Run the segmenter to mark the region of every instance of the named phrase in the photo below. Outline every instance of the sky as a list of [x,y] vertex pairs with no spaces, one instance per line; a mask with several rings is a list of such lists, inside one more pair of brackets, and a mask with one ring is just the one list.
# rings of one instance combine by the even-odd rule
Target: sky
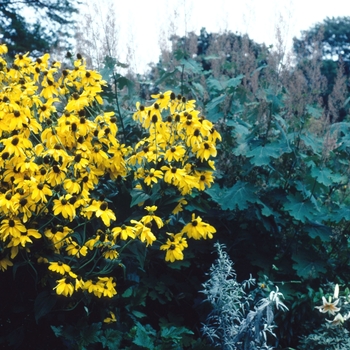
[[[160,54],[160,43],[174,33],[182,36],[192,31],[198,34],[201,28],[205,27],[208,32],[230,31],[235,33],[248,34],[254,41],[268,45],[276,45],[276,32],[279,27],[286,50],[290,50],[292,43],[292,38],[300,35],[301,30],[306,30],[327,17],[350,16],[350,1],[344,0],[244,0],[129,0],[100,0],[100,16],[104,16],[109,3],[114,5],[118,34],[118,49],[120,61],[129,61],[134,71],[140,74],[146,70],[150,62],[157,62]],[[85,0],[84,10],[98,0]]]

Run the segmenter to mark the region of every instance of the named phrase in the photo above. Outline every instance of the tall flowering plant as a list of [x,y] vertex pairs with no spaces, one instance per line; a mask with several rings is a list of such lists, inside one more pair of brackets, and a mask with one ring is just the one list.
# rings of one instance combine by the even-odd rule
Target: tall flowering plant
[[216,230],[199,215],[189,211],[179,219],[184,212],[184,207],[213,183],[215,166],[212,159],[216,156],[216,142],[222,138],[212,124],[196,109],[194,101],[169,91],[152,96],[155,100],[148,106],[137,103],[133,117],[143,135],[136,143],[124,144],[119,140],[118,121],[114,111],[106,111],[102,95],[106,83],[98,72],[87,69],[83,58],[78,55],[71,69],[63,68],[60,62],[51,62],[48,54],[34,60],[28,54],[16,56],[11,66],[5,59],[6,45],[0,45],[0,269],[4,271],[26,264],[36,271],[36,282],[54,294],[69,298],[89,296],[100,298],[113,298],[117,293],[117,282],[113,271],[123,266],[123,250],[134,242],[157,248],[167,261],[183,260],[189,239],[211,239]]

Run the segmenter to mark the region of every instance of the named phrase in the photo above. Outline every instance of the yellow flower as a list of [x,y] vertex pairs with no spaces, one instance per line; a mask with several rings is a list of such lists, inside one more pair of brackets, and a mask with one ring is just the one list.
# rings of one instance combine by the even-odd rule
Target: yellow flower
[[102,245],[101,243],[97,244],[99,241],[100,243],[100,235],[96,235],[95,237],[95,234],[92,238],[87,241],[86,241],[84,245],[89,249],[92,250],[96,247]]
[[4,242],[8,236],[15,237],[20,237],[22,233],[26,232],[27,231],[26,227],[22,224],[20,220],[16,218],[12,219],[4,219],[1,221],[0,232],[0,237]]
[[133,115],[133,119],[142,123],[147,116],[147,108],[146,110],[145,106],[141,105],[140,102],[136,102],[136,106],[137,110]]
[[154,221],[156,222],[157,226],[159,229],[164,226],[164,224],[161,218],[153,214],[157,210],[157,206],[146,206],[145,208],[149,213],[149,215],[143,216],[140,221],[145,225],[146,225]]
[[119,254],[115,249],[111,249],[107,248],[107,249],[103,251],[102,256],[106,259],[113,260],[118,258]]
[[166,182],[170,184],[174,184],[176,186],[182,182],[184,176],[186,176],[186,172],[185,169],[180,169],[174,166],[171,167],[167,166],[163,166],[162,165],[161,170],[165,171],[164,180]]
[[106,323],[113,323],[117,321],[116,318],[115,314],[111,311],[109,312],[110,316],[111,317],[106,317],[103,322]]
[[216,232],[216,229],[212,226],[202,221],[202,219],[198,216],[196,219],[194,212],[192,215],[192,221],[186,225],[184,227],[181,232],[182,233],[186,233],[189,238],[193,238],[197,240],[201,239],[202,238],[206,239],[207,237],[212,238],[214,233]]
[[3,271],[7,270],[8,265],[9,266],[13,266],[12,260],[11,262],[8,257],[9,256],[3,256],[0,260],[0,270]]
[[73,230],[65,226],[65,227],[59,225],[57,226],[50,228],[52,229],[47,229],[44,233],[47,238],[52,242],[52,246],[54,250],[55,250],[58,254],[60,249],[65,243],[65,241],[69,235],[73,232]]
[[59,262],[50,262],[50,267],[49,265],[48,269],[54,272],[56,272],[62,275],[64,275],[70,272],[71,270],[70,266],[61,262],[62,261],[57,261]]
[[6,44],[1,44],[0,47],[0,55],[6,54],[8,52],[8,48],[7,48]]
[[86,256],[88,252],[88,248],[85,246],[81,246],[77,243],[75,241],[71,241],[71,242],[66,248],[67,254],[70,255],[75,256],[80,259],[80,255],[85,256]]
[[165,153],[164,158],[164,159],[170,162],[174,160],[179,161],[183,159],[186,153],[186,151],[184,147],[180,145],[176,145],[178,146],[171,146],[170,149],[169,147]]
[[0,194],[0,206],[1,210],[4,214],[8,214],[9,212],[16,215],[19,207],[20,194],[18,193],[17,193],[13,195],[10,190],[4,194]]
[[21,233],[21,235],[13,237],[7,247],[15,247],[20,245],[24,248],[27,243],[33,243],[33,242],[30,237],[33,237],[37,239],[41,238],[41,234],[35,229],[29,229]]
[[116,284],[113,280],[113,278],[111,277],[98,277],[98,282],[96,283],[100,288],[97,296],[100,297],[102,296],[112,298],[115,294],[116,296],[117,292],[115,288]]
[[136,234],[142,242],[147,242],[146,245],[147,246],[152,245],[153,243],[156,239],[155,235],[152,233],[151,229],[142,223],[135,220],[131,220],[130,222],[135,225]]
[[158,179],[162,179],[163,177],[163,172],[159,170],[154,170],[156,169],[152,168],[148,171],[146,171],[147,176],[144,178],[144,182],[149,186],[152,186],[153,184],[158,182]]
[[183,198],[179,200],[177,205],[173,210],[172,212],[174,215],[182,211],[183,211],[183,210],[182,206],[187,204],[188,202]]
[[202,191],[204,191],[206,187],[211,187],[211,185],[214,181],[214,179],[211,171],[195,171],[195,176],[199,184],[199,189]]
[[167,108],[170,101],[170,96],[172,92],[170,91],[165,91],[167,92],[156,94],[158,95],[151,95],[152,98],[156,99],[158,99],[154,102],[158,104],[161,110]]
[[65,179],[63,183],[63,186],[68,193],[73,194],[77,194],[81,192],[81,187],[78,182],[77,182],[75,178],[67,178],[69,179]]
[[33,147],[32,144],[29,139],[25,139],[24,137],[15,135],[17,136],[12,136],[8,138],[4,139],[3,138],[0,142],[2,142],[5,147],[3,152],[8,152],[10,156],[11,155],[15,155],[17,157],[25,156],[25,149],[30,149]]
[[66,195],[60,198],[61,199],[56,199],[54,200],[53,213],[56,217],[59,213],[60,214],[65,218],[70,220],[72,222],[76,215],[76,210],[74,206],[75,199],[76,198],[69,194],[66,194]]
[[87,96],[87,92],[84,91],[80,96],[77,92],[73,93],[70,100],[66,106],[66,110],[69,112],[77,112],[83,109],[89,105],[89,100]]
[[128,237],[133,238],[135,238],[135,228],[130,226],[124,225],[124,224],[120,227],[115,227],[111,230],[114,236],[114,238],[117,238],[120,234],[120,238],[125,241]]
[[52,192],[50,188],[47,184],[40,182],[41,183],[34,184],[32,192],[31,199],[36,202],[41,202],[46,203],[47,201],[46,195],[47,196],[52,196]]
[[108,209],[108,205],[107,202],[96,201],[94,200],[92,205],[84,209],[84,212],[91,213],[95,212],[96,217],[101,217],[102,220],[107,227],[111,226],[110,225],[110,220],[116,220],[116,217],[112,210]]
[[71,277],[65,277],[61,279],[56,281],[58,283],[53,289],[57,291],[55,292],[59,295],[68,296],[72,296],[72,293],[73,295],[75,289],[73,283],[74,283],[74,279]]
[[162,245],[161,245],[160,249],[162,250],[166,250],[166,255],[165,260],[168,261],[173,262],[176,260],[183,260],[184,256],[183,257],[183,252],[184,248],[188,247],[186,239],[182,237],[182,233],[179,233],[175,235],[171,233],[167,233],[171,237],[167,239],[166,244]]
[[216,157],[215,156],[217,155],[217,151],[214,145],[210,142],[203,142],[195,149],[197,157],[201,159],[203,162],[204,158],[206,160],[208,160],[210,156]]

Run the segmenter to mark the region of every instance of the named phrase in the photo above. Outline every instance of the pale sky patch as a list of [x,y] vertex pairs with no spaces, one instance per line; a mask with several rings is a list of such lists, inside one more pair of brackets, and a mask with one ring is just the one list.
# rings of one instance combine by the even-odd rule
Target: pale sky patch
[[[350,16],[350,1],[338,0],[327,1],[321,0],[233,0],[130,0],[114,0],[119,28],[119,41],[120,54],[118,58],[121,61],[129,60],[135,71],[140,73],[146,70],[150,62],[157,62],[160,54],[159,44],[170,35],[175,33],[181,36],[194,30],[197,35],[204,26],[208,32],[215,32],[230,31],[234,33],[247,33],[254,41],[268,45],[276,45],[276,27],[280,29],[286,48],[290,50],[292,43],[292,38],[300,35],[301,30],[306,30],[315,24],[322,21],[327,17]],[[98,1],[102,9],[109,0]],[[127,56],[128,46],[134,54]],[[97,0],[84,0],[91,3]]]

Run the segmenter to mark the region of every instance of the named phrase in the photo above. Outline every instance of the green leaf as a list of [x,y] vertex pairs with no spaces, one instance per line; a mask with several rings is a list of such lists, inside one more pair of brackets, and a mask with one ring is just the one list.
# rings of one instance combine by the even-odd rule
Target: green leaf
[[102,70],[100,72],[101,75],[103,80],[109,81],[111,77],[112,76],[116,65],[117,65],[117,61],[115,58],[108,56],[107,55],[104,59],[104,66]]
[[155,346],[154,341],[152,340],[150,336],[155,337],[156,335],[156,331],[149,325],[144,326],[137,322],[135,329],[136,331],[134,339],[133,338],[133,343],[141,347],[152,350],[156,347]]
[[63,326],[61,325],[59,326],[50,326],[54,333],[56,337],[58,337],[62,336],[63,332]]
[[342,220],[350,221],[350,208],[347,206],[344,207],[344,206],[340,208],[342,209],[335,210],[337,211],[331,216],[332,221],[338,223]]
[[296,270],[297,275],[305,279],[314,278],[318,277],[320,273],[326,273],[326,267],[327,261],[322,260],[317,257],[314,258],[311,252],[304,250],[300,249],[296,254],[294,254],[292,258],[295,262],[292,267]]
[[118,87],[121,90],[125,87],[129,88],[127,89],[132,89],[134,84],[133,83],[132,81],[127,78],[126,78],[122,76],[121,77],[117,79]]
[[168,327],[162,327],[161,332],[161,337],[167,339],[175,340],[178,342],[182,340],[184,334],[188,334],[190,335],[194,334],[193,332],[188,329],[184,327],[181,327],[172,326]]
[[195,92],[196,90],[202,99],[203,98],[205,93],[205,89],[203,88],[202,84],[201,84],[194,82],[192,83],[194,90],[195,88]]
[[236,122],[234,126],[233,132],[235,136],[239,137],[240,138],[245,135],[248,135],[250,130],[249,131],[249,126],[247,126],[239,124]]
[[110,329],[106,329],[104,332],[103,336],[101,338],[101,342],[103,347],[111,350],[114,349],[118,349],[122,340],[123,336],[123,334],[121,331]]
[[326,186],[330,186],[333,183],[332,178],[332,171],[328,168],[323,168],[321,169],[316,166],[313,166],[311,169],[311,175],[315,178],[316,178],[318,182]]
[[284,205],[284,209],[288,211],[290,215],[294,217],[295,219],[300,221],[304,223],[308,220],[312,220],[314,217],[314,213],[316,209],[310,202],[309,200],[304,200],[304,198],[299,194],[293,195],[291,194],[287,196],[288,201]]
[[225,100],[226,96],[227,95],[223,94],[211,100],[206,106],[206,108],[208,112],[213,109]]
[[310,133],[306,134],[304,134],[300,135],[300,139],[303,141],[306,146],[311,147],[311,149],[314,151],[312,152],[318,153],[322,151],[323,144],[323,140]]
[[[184,267],[189,267],[191,265],[190,261],[186,260],[178,260],[174,262],[169,264],[168,267],[169,268],[177,270],[181,270]],[[185,257],[187,253],[185,251]]]
[[304,227],[305,231],[309,234],[310,237],[314,239],[318,237],[324,242],[329,242],[331,239],[332,231],[330,227],[321,224],[315,223],[310,223]]
[[229,79],[226,83],[228,89],[229,87],[230,89],[231,90],[232,90],[241,84],[241,82],[244,77],[244,75],[242,74],[234,78]]
[[322,116],[323,112],[323,108],[321,108],[317,106],[316,107],[309,105],[306,106],[306,111],[313,117],[316,119],[318,119]]
[[128,68],[129,66],[129,64],[120,62],[121,61],[116,61],[116,65],[119,67],[124,68]]
[[150,198],[150,196],[142,190],[140,189],[136,189],[135,187],[130,193],[132,200],[130,206],[131,207],[132,207],[146,201],[146,200]]
[[246,155],[248,158],[252,156],[251,163],[257,166],[268,165],[270,162],[270,158],[278,158],[286,150],[288,150],[288,147],[286,147],[286,144],[282,144],[283,146],[282,148],[280,143],[272,143],[268,144],[259,146],[248,152],[247,153]]
[[202,67],[199,63],[194,60],[190,58],[188,59],[181,59],[180,62],[188,73],[200,74],[202,71]]
[[142,318],[147,316],[147,315],[143,313],[136,310],[133,310],[131,311],[134,316],[138,318]]
[[260,201],[259,200],[259,204],[260,204],[264,207],[261,210],[261,214],[267,217],[269,216],[273,216],[276,215],[275,212],[270,209],[270,208]]
[[166,80],[172,76],[177,72],[179,71],[176,69],[174,69],[174,70],[170,72],[166,72],[160,76],[160,78],[153,83],[155,84],[153,85],[158,86]]
[[37,296],[34,303],[34,311],[36,323],[38,323],[38,320],[50,312],[55,304],[57,299],[55,295],[53,295],[47,291],[46,290],[41,292],[37,295]]
[[216,79],[212,77],[211,77],[207,79],[207,84],[209,88],[210,91],[213,91],[221,93],[225,88],[225,84]]
[[122,295],[123,298],[127,298],[131,296],[133,292],[133,287],[128,287],[130,288],[126,289]]
[[229,188],[220,188],[218,184],[214,184],[211,188],[206,191],[213,200],[220,205],[223,210],[234,210],[237,208],[241,210],[247,209],[249,205],[248,203],[255,203],[259,201],[259,200],[255,193],[255,187],[250,184],[246,182],[238,181],[233,187]]
[[80,334],[81,344],[85,346],[91,344],[100,342],[101,333],[102,333],[101,329],[102,323],[100,322],[98,323],[94,323],[85,327],[86,328],[81,329]]
[[326,168],[319,168],[319,167],[315,165],[315,163],[311,161],[309,164],[311,164],[311,176],[315,178],[320,183],[326,186],[329,186],[333,184],[346,184],[348,180],[347,176],[339,173],[333,173],[332,169]]

